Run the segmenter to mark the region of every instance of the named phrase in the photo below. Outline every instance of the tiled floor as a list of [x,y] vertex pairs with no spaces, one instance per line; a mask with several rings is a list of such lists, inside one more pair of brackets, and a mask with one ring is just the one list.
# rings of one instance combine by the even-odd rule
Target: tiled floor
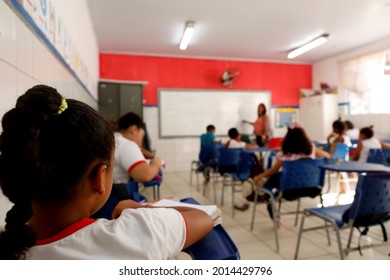
[[[242,259],[250,260],[257,259],[280,260],[290,260],[294,258],[299,226],[294,226],[295,215],[282,215],[281,226],[278,231],[279,235],[280,249],[279,253],[276,252],[276,248],[272,222],[269,217],[264,204],[258,204],[256,211],[256,217],[253,231],[249,230],[253,207],[253,203],[247,211],[237,211],[233,220],[230,199],[230,188],[225,189],[225,202],[223,207],[219,206],[221,190],[220,183],[217,187],[217,193],[218,205],[221,209],[223,213],[223,225],[236,244],[239,250]],[[189,186],[190,176],[189,172],[164,172],[164,182],[161,188],[161,197],[175,196],[178,198],[193,197],[203,204],[214,204],[211,187],[207,188],[204,196],[202,193],[203,188],[202,181],[202,175],[199,176],[200,186],[200,191],[197,190],[196,183],[196,177],[193,178],[193,186]],[[333,231],[330,232],[332,242],[331,246],[328,246],[326,236],[324,229],[305,233],[302,240],[299,255],[299,259],[322,259],[330,260],[339,259],[339,255],[335,236]],[[390,247],[390,241],[380,246],[362,250],[363,255],[361,256],[358,251],[352,252],[345,258],[362,260],[369,259],[376,259],[385,260],[389,259]],[[363,236],[361,240],[361,245],[380,242],[383,242],[382,232],[379,227],[370,229],[368,236]],[[305,199],[301,202],[303,207],[315,207],[319,202],[319,198],[315,199]],[[296,202],[284,202],[282,205],[282,212],[290,211],[296,208]],[[314,218],[306,219],[306,225],[322,225],[321,221]],[[331,203],[336,196],[330,192],[325,198],[325,203]],[[343,231],[341,236],[345,245],[348,235],[347,231]],[[152,190],[146,189],[143,191],[146,196],[152,198]],[[353,191],[344,197],[348,202],[353,196]],[[177,257],[180,259],[188,259],[189,257],[183,253]],[[352,240],[356,243],[358,239],[358,233],[356,230],[356,237]],[[386,224],[387,231],[390,234],[389,224]],[[354,183],[349,190],[354,190]],[[238,197],[240,193],[235,194]]]

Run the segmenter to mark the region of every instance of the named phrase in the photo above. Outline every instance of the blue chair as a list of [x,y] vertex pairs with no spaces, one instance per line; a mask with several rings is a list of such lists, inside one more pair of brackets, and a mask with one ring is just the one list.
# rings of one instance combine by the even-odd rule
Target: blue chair
[[343,161],[348,160],[349,151],[349,147],[345,144],[343,143],[339,143],[337,144],[336,144],[335,148],[331,157],[333,161]]
[[[342,143],[341,143],[336,144],[336,145],[330,160],[328,160],[328,163],[334,163],[349,160],[349,148],[346,144]],[[344,182],[348,182],[347,175],[338,173],[337,171],[336,176],[337,180],[336,185],[338,185],[340,181]],[[330,184],[331,180],[330,175],[331,175],[331,171],[327,171],[328,183],[328,187],[325,193],[328,193],[330,190]]]
[[197,174],[196,175],[197,187],[198,192],[199,190],[199,173],[202,173],[208,171],[215,172],[216,170],[217,160],[218,154],[218,150],[224,146],[220,143],[217,143],[213,144],[201,145],[199,156],[198,160],[195,160],[191,162],[190,178],[190,185],[192,185],[192,181],[193,173]]
[[[301,237],[304,232],[331,227],[335,230],[341,260],[351,251],[360,250],[368,246],[362,247],[359,244],[355,247],[351,247],[353,232],[354,228],[364,228],[363,233],[367,233],[368,227],[378,225],[382,225],[385,241],[385,231],[382,223],[386,221],[390,218],[390,174],[373,174],[360,175],[359,178],[353,203],[348,205],[342,205],[320,208],[305,209],[302,218],[298,238],[295,254],[295,260],[298,256]],[[325,227],[316,227],[304,228],[305,219],[312,216],[325,220]],[[341,229],[350,229],[347,246],[343,250],[340,234]],[[329,233],[327,231],[328,244],[330,245]],[[370,246],[383,245],[383,243],[378,244],[371,244]],[[350,210],[345,214],[348,209]],[[344,218],[347,217],[348,221]]]
[[373,149],[369,149],[367,160],[368,163],[384,164],[385,160],[383,150],[380,148],[371,148]]
[[383,148],[382,150],[384,158],[384,165],[389,166],[390,166],[390,148]]
[[148,182],[142,184],[144,188],[152,187],[153,189],[153,199],[156,200],[160,199],[160,187],[163,181],[163,175],[161,170],[160,170],[158,175],[152,180]]
[[[291,161],[283,161],[282,171],[280,177],[280,184],[277,192],[265,183],[265,186],[256,188],[255,193],[255,198],[252,216],[251,227],[251,231],[253,229],[256,211],[257,199],[258,193],[262,191],[270,196],[269,201],[271,203],[273,215],[274,228],[277,251],[279,251],[279,244],[277,230],[277,214],[280,210],[281,203],[283,199],[290,201],[297,200],[297,206],[296,211],[281,214],[296,214],[295,225],[297,225],[298,217],[300,210],[300,198],[305,197],[311,197],[313,198],[319,196],[322,205],[322,190],[324,182],[324,171],[319,167],[325,164],[325,159],[303,159]],[[279,211],[276,210],[275,202],[279,201]]]
[[[197,260],[239,260],[240,256],[239,252],[235,244],[231,238],[222,225],[216,225],[213,229],[209,234],[199,241],[183,250],[183,251],[190,255],[192,259]],[[187,203],[200,204],[192,198],[185,198],[180,201]]]
[[258,165],[257,159],[252,152],[244,151],[244,149],[234,149],[222,148],[220,150],[217,165],[218,163],[218,171],[223,177],[222,183],[221,200],[221,206],[224,202],[224,191],[225,187],[230,186],[232,187],[232,214],[233,218],[235,217],[234,200],[235,186],[247,182],[254,187],[252,181],[248,179],[250,179],[253,168]]
[[218,154],[217,165],[217,169],[222,178],[221,202],[222,207],[224,203],[224,189],[227,185],[232,187],[232,214],[234,218],[234,199],[235,187],[237,180],[237,168],[239,160],[239,155],[244,149],[237,149],[221,148]]

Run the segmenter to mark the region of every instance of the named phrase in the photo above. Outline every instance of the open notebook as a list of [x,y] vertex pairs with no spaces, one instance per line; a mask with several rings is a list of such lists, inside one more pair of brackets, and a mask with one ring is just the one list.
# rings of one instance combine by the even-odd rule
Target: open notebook
[[214,226],[215,226],[222,223],[222,213],[220,209],[215,205],[202,205],[186,203],[168,199],[162,199],[152,204],[153,206],[168,207],[173,207],[177,206],[182,207],[188,207],[195,208],[201,210],[205,212],[212,218],[214,222]]

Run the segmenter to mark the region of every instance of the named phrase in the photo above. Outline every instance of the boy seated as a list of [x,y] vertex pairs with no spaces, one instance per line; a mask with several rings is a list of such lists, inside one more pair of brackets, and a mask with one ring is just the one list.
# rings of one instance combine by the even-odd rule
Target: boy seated
[[236,128],[230,128],[228,132],[229,139],[225,145],[225,148],[241,148],[254,149],[259,147],[258,145],[254,144],[248,143],[241,141],[241,136],[240,134]]

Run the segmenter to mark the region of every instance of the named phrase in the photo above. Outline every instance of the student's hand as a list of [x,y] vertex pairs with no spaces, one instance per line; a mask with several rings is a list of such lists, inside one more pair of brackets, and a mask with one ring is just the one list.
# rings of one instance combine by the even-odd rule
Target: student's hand
[[115,219],[119,217],[124,209],[133,208],[131,209],[136,209],[141,207],[145,207],[145,205],[143,205],[133,200],[129,199],[125,200],[123,200],[119,202],[116,206],[113,211],[112,218]]
[[158,157],[156,157],[150,161],[150,165],[154,165],[159,167],[157,168],[160,168],[162,164],[162,160]]

